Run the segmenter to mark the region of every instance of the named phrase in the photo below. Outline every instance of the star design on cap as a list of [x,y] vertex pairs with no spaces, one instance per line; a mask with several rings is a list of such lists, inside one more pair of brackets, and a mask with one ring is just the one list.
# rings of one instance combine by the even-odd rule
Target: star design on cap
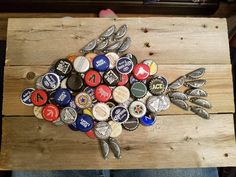
[[140,113],[143,111],[143,107],[140,105],[136,105],[134,108],[135,113],[139,114]]

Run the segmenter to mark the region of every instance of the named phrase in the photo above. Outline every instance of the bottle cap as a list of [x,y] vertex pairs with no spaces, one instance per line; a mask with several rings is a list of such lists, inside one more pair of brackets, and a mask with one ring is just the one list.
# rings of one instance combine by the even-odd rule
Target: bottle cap
[[32,102],[35,106],[41,106],[45,104],[46,104],[47,100],[48,102],[48,97],[46,92],[45,91],[41,89],[38,89],[34,91],[31,93],[31,98],[30,98]]
[[147,100],[147,104],[146,102],[147,108],[151,113],[155,113],[160,112],[164,110],[167,110],[168,109],[170,105],[170,101],[169,97],[164,95],[159,95],[161,96],[150,96]]
[[130,115],[134,117],[139,118],[145,115],[147,111],[146,107],[144,103],[139,101],[133,101],[130,105],[129,107],[129,111]]
[[93,105],[98,102],[98,101],[95,96],[95,89],[90,87],[85,87],[84,92],[88,93],[90,96],[91,96]]
[[138,63],[140,64],[135,65],[133,71],[134,77],[139,80],[143,80],[147,79],[150,74],[150,68],[146,65],[142,63]]
[[150,71],[150,75],[155,75],[156,74],[158,70],[158,66],[156,62],[150,59],[146,59],[148,60],[144,60],[143,63],[147,65],[148,67],[149,65]]
[[133,131],[137,129],[139,125],[139,119],[134,117],[130,117],[126,122],[122,124],[125,129],[129,131]]
[[94,70],[88,70],[90,71],[86,72],[84,79],[85,83],[89,86],[91,87],[95,87],[99,85],[101,82],[101,77],[100,73]]
[[112,108],[111,112],[111,116],[112,120],[119,123],[123,123],[127,121],[129,118],[129,111],[124,106],[120,105],[117,106],[113,108]]
[[67,89],[61,89],[63,88],[59,89],[56,90],[54,98],[56,103],[60,106],[67,106],[70,102],[72,98],[72,96],[69,90]]
[[140,123],[145,126],[149,126],[153,125],[156,121],[156,116],[152,114],[148,115],[144,115],[144,116],[140,118]]
[[96,136],[98,139],[102,139],[104,140],[109,138],[112,132],[111,126],[106,122],[99,122],[95,124],[94,128],[94,132]]
[[90,64],[89,66],[89,61],[86,57],[82,56],[78,56],[75,60],[73,64],[75,70],[80,73],[83,73],[89,70]]
[[114,69],[110,70],[112,69],[109,70],[105,72],[104,71],[103,78],[104,83],[108,85],[109,86],[116,86],[120,80],[120,74]]
[[67,59],[60,59],[55,63],[54,67],[55,69],[55,73],[62,76],[66,76],[70,74],[72,72],[73,66],[71,62]]
[[130,53],[126,53],[128,54],[125,54],[121,57],[127,57],[131,59],[134,65],[136,65],[138,62],[136,57],[134,57],[136,56]]
[[34,106],[33,111],[33,112],[36,118],[41,119],[43,119],[42,112],[43,107],[41,106]]
[[50,91],[56,90],[60,85],[60,78],[57,74],[53,73],[46,73],[42,78],[42,85],[45,90]]
[[167,87],[165,82],[166,82],[168,81],[164,81],[163,77],[157,77],[153,78],[149,81],[148,88],[150,92],[154,95],[160,95],[164,93]]
[[108,58],[104,55],[98,55],[94,58],[93,63],[93,67],[96,71],[103,72],[107,71],[109,68],[110,62]]
[[128,74],[120,74],[120,80],[117,85],[119,86],[123,86],[127,84],[129,80],[129,78]]
[[58,119],[59,115],[59,111],[58,107],[52,104],[47,104],[42,110],[42,115],[45,120],[52,122]]
[[67,106],[68,106],[76,110],[78,114],[79,112],[80,114],[80,109],[75,103],[75,97],[73,96],[71,100]]
[[69,76],[66,83],[68,89],[72,90],[72,91],[76,92],[80,91],[83,85],[83,80],[80,74],[73,74]]
[[35,89],[33,88],[27,88],[22,92],[21,97],[21,102],[26,105],[29,106],[33,106],[33,104],[31,100],[31,95],[33,91],[34,93]]
[[103,102],[107,102],[111,97],[112,92],[110,88],[108,86],[104,85],[99,85],[95,90],[95,96],[98,101]]
[[94,122],[92,118],[88,115],[82,114],[83,115],[79,115],[77,118],[76,122],[76,126],[80,131],[85,132],[86,132],[92,129],[94,125]]
[[96,103],[92,109],[92,113],[95,119],[99,121],[106,121],[110,116],[110,109],[108,105],[104,103]]
[[131,90],[131,94],[136,98],[140,98],[144,97],[147,93],[147,88],[145,84],[141,82],[137,82],[133,83],[130,90]]
[[78,107],[82,109],[90,108],[92,105],[92,99],[90,95],[87,93],[85,92],[81,92],[77,94],[75,98],[75,102]]
[[127,57],[123,57],[121,58],[117,61],[116,66],[117,71],[121,74],[128,74],[132,72],[134,65],[131,59]]
[[70,107],[65,107],[61,110],[60,115],[60,117],[61,121],[62,121],[67,124],[71,124],[76,121],[77,117],[77,112],[74,108]]
[[89,60],[90,66],[90,68],[93,68],[93,62],[94,58],[98,55],[95,53],[90,52],[86,54],[85,57]]
[[129,98],[130,96],[130,92],[128,88],[124,86],[120,86],[116,87],[113,91],[113,94],[112,94],[114,101],[116,101],[118,103],[122,103],[126,102]]
[[110,124],[112,131],[110,137],[114,137],[113,138],[120,136],[122,132],[122,125],[119,123],[112,121],[107,122]]
[[109,68],[112,69],[116,66],[116,62],[119,60],[119,56],[114,52],[110,52],[104,55],[109,59],[110,63]]

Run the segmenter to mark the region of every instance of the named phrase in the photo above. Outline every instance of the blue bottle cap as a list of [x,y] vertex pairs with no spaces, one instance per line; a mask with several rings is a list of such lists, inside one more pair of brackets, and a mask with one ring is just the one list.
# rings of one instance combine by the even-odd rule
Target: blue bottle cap
[[157,116],[150,114],[151,115],[146,115],[140,118],[140,123],[145,126],[150,126],[154,124],[156,122]]
[[128,74],[132,72],[134,65],[131,59],[127,57],[122,57],[117,61],[116,66],[117,71],[121,74]]
[[119,123],[123,123],[127,121],[129,118],[129,113],[127,109],[128,108],[123,107],[125,106],[117,105],[119,106],[114,106],[116,107],[112,108],[111,112],[111,116],[112,120]]
[[109,68],[110,62],[108,58],[104,55],[97,55],[93,60],[93,67],[96,71],[103,72],[107,71]]
[[60,79],[58,75],[54,73],[46,73],[42,78],[42,85],[46,91],[52,91],[57,89],[60,85]]
[[31,95],[34,90],[35,92],[35,89],[33,88],[27,88],[22,92],[21,97],[21,102],[26,105],[29,106],[33,106],[33,104],[31,100]]
[[67,89],[58,89],[55,94],[55,97],[54,98],[56,103],[60,106],[67,106],[71,100],[72,98],[72,96],[69,90]]
[[77,118],[76,122],[76,126],[78,129],[79,130],[83,132],[86,132],[92,129],[94,125],[94,121],[89,115],[83,114],[81,116],[80,114]]

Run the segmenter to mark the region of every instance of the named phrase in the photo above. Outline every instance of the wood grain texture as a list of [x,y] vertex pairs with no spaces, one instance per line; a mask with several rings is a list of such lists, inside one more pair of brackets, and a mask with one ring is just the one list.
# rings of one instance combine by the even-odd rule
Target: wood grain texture
[[[214,113],[230,113],[234,112],[233,90],[232,81],[231,65],[159,65],[159,74],[164,76],[171,82],[181,76],[191,71],[200,67],[206,67],[206,73],[204,77],[207,81],[206,87],[202,87],[208,92],[209,96],[206,98],[212,103],[213,107],[209,112]],[[46,73],[50,66],[39,66],[41,67],[33,66],[9,66],[5,67],[4,82],[3,115],[7,116],[18,115],[33,115],[32,108],[27,106],[23,105],[20,100],[20,95],[25,88],[30,87],[34,87],[35,81],[39,75]],[[173,105],[171,105],[170,109],[160,114],[191,114],[191,112],[187,112]],[[27,73],[31,73],[29,72],[35,73],[35,79],[28,80]],[[186,91],[186,88],[182,89]]]
[[236,156],[234,135],[233,118],[231,114],[225,114],[224,116],[220,115],[213,115],[211,120],[204,120],[195,116],[160,116],[155,125],[151,127],[145,127],[141,126],[134,132],[128,132],[124,130],[118,139],[122,148],[122,160],[116,160],[111,153],[107,161],[103,160],[101,154],[97,140],[90,139],[84,134],[80,132],[72,132],[67,126],[57,127],[44,121],[31,117],[21,117],[3,118],[3,133],[2,156],[0,160],[1,167],[8,169],[95,169],[114,168],[119,169],[134,168],[157,168],[200,167],[231,166],[236,164]]
[[[19,19],[9,19],[8,25],[7,44],[7,48],[6,65],[47,65],[52,61],[59,58],[64,57],[71,53],[78,53],[79,49],[83,47],[87,42],[95,38],[108,27],[114,24],[118,27],[124,23],[129,26],[128,34],[132,39],[132,44],[128,52],[134,53],[141,60],[149,58],[157,60],[159,64],[214,64],[230,63],[228,38],[227,33],[227,27],[225,19],[209,18],[194,18],[161,17],[157,18],[120,18],[116,19],[80,18],[65,18],[61,19],[57,18]],[[150,45],[145,45],[147,43]]]

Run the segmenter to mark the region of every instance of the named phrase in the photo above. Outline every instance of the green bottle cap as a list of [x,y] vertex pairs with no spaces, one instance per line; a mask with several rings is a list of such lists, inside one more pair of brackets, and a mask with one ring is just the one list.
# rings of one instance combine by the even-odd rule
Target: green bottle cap
[[145,84],[141,82],[136,82],[132,84],[131,89],[131,94],[136,98],[140,98],[144,97],[147,93],[147,88]]

